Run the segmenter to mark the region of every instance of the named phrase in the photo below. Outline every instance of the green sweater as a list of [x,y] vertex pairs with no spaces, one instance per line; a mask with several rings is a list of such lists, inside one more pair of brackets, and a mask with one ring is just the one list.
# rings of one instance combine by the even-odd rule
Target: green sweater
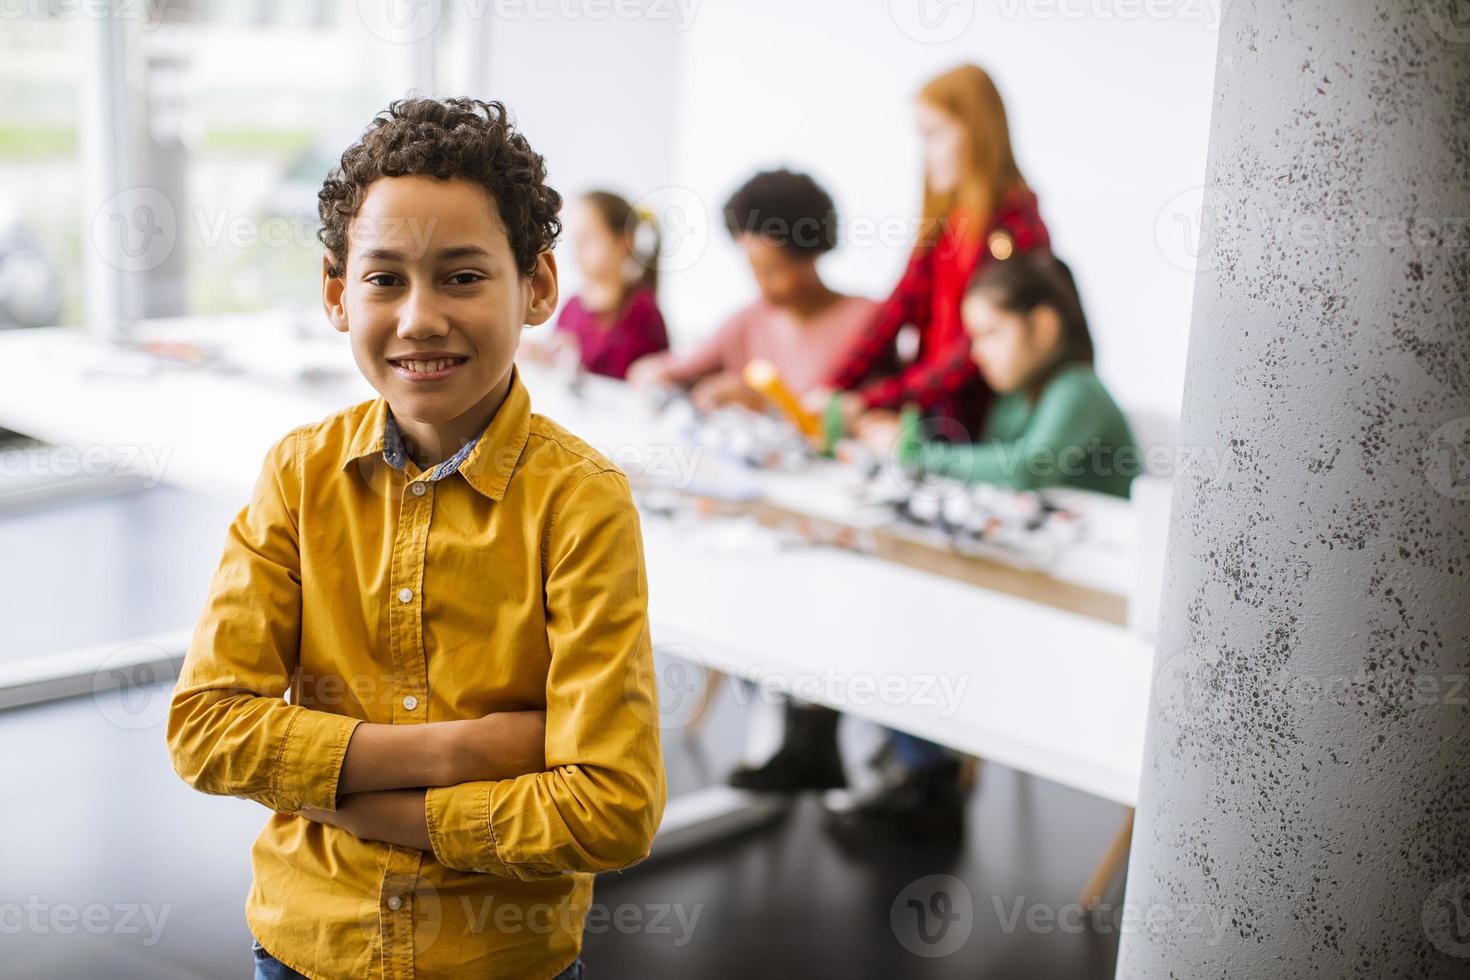
[[1071,363],[1058,369],[1034,401],[1024,390],[998,397],[987,415],[980,442],[960,444],[906,440],[899,451],[902,462],[927,474],[937,474],[972,482],[990,483],[1022,491],[1062,486],[1098,491],[1127,498],[1131,479],[1141,469],[1142,459],[1123,415],[1089,364]]

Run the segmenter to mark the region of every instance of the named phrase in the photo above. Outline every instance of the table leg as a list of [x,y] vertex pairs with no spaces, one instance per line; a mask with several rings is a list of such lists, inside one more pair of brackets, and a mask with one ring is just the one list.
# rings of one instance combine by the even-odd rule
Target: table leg
[[1130,846],[1134,822],[1135,810],[1130,807],[1127,811],[1123,824],[1081,893],[1079,901],[1089,911],[1093,910],[1101,900],[1102,895],[1117,872],[1125,862]]

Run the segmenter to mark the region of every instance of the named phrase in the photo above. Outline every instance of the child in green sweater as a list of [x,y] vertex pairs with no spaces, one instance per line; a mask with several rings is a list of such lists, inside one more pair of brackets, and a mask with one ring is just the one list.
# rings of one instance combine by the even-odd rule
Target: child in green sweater
[[971,355],[996,395],[977,443],[927,442],[911,431],[901,433],[896,415],[867,415],[860,424],[859,438],[872,449],[886,455],[897,441],[897,455],[904,467],[975,483],[988,483],[1023,491],[1064,485],[1126,497],[1140,460],[1125,418],[1093,370],[1093,346],[1071,271],[1055,257],[1021,256],[985,267],[969,286],[960,311],[972,344]]
[[[985,266],[967,288],[960,313],[972,342],[971,355],[997,397],[987,415],[980,440],[972,444],[927,441],[914,431],[901,431],[897,416],[864,415],[857,432],[860,439],[877,453],[895,452],[903,466],[926,473],[1023,490],[1066,486],[1125,496],[1140,461],[1127,421],[1092,369],[1093,346],[1074,280],[1068,266],[1051,256],[1030,254]],[[909,838],[919,835],[958,837],[962,833],[964,812],[958,762],[948,749],[901,732],[890,731],[884,778],[875,792],[829,811],[829,828],[846,841]]]

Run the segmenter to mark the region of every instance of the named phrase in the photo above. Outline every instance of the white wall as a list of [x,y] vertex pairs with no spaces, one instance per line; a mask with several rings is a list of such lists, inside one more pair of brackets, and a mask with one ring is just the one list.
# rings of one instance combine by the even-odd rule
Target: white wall
[[[534,8],[538,16],[505,16],[505,10],[533,10],[505,4],[488,28],[487,89],[470,94],[504,101],[532,146],[548,160],[549,182],[568,199],[598,187],[638,198],[646,188],[670,183],[675,132],[677,20],[650,17],[632,18],[575,16],[577,7],[547,2]],[[575,293],[579,279],[564,241],[557,251],[564,300]],[[476,78],[477,66],[454,65],[445,79],[452,88],[459,79]],[[477,26],[470,22],[461,29],[471,31]]]
[[[1143,17],[1144,0],[899,0],[704,0],[688,30],[677,34],[678,70],[672,177],[705,203],[711,224],[708,246],[693,266],[666,274],[662,298],[677,338],[697,338],[752,294],[748,275],[719,225],[718,210],[726,195],[755,170],[780,165],[807,170],[830,188],[849,230],[873,229],[867,244],[851,241],[823,262],[836,287],[880,297],[896,282],[910,245],[908,236],[876,233],[886,226],[910,227],[920,204],[921,171],[911,109],[913,93],[928,77],[961,62],[974,61],[992,71],[1007,101],[1020,165],[1038,194],[1058,252],[1075,267],[1094,326],[1102,375],[1126,407],[1176,415],[1180,402],[1193,279],[1173,200],[1203,183],[1216,39],[1215,0],[1148,0],[1147,9],[1166,16]],[[913,13],[920,2],[929,4],[939,36],[969,22],[954,40],[926,44],[904,32],[899,21],[924,34]],[[1169,236],[1162,249],[1155,235],[1160,223]]]

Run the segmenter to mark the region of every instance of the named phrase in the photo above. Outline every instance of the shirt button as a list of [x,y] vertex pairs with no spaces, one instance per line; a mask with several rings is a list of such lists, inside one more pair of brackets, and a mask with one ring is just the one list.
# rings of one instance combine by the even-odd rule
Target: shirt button
[[392,896],[387,901],[387,905],[390,910],[396,911],[400,909],[403,903],[399,896]]
[[410,711],[415,710],[418,704],[417,698],[412,695],[404,697],[402,703],[404,708]]
[[399,590],[398,595],[400,602],[405,603],[409,603],[413,598],[413,590],[408,588],[403,588]]
[[411,492],[416,496],[423,496],[426,491],[426,487],[424,483],[420,482],[415,482],[411,484]]

